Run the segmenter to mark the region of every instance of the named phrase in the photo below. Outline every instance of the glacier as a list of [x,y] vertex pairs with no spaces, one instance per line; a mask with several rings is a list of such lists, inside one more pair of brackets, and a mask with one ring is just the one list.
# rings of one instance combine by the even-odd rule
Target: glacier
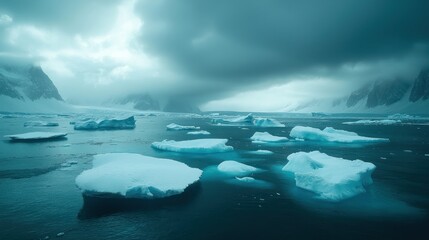
[[253,136],[249,139],[251,139],[253,143],[275,143],[284,142],[288,140],[288,139],[289,138],[285,137],[274,136],[267,132],[255,132]]
[[11,135],[5,135],[4,137],[14,141],[21,141],[40,140],[46,140],[59,139],[63,138],[67,136],[67,133],[59,132],[29,132],[27,133]]
[[140,198],[151,199],[168,197],[182,193],[190,185],[198,181],[203,172],[199,169],[190,167],[183,163],[174,160],[151,157],[143,155],[130,153],[108,153],[104,154],[95,155],[92,164],[92,169],[86,170],[76,177],[75,182],[78,188],[86,195],[100,195],[108,193],[122,196],[128,198]]
[[180,141],[168,140],[164,140],[160,142],[156,142],[152,143],[152,147],[160,150],[167,151],[187,153],[215,153],[231,151],[233,150],[233,146],[227,146],[226,144],[228,140],[224,139],[209,138],[207,139],[200,139]]
[[387,142],[390,140],[386,138],[375,138],[360,136],[356,133],[342,130],[338,130],[331,127],[327,127],[322,130],[316,128],[300,126],[295,126],[290,133],[290,137],[298,139],[318,141],[334,142],[341,143],[366,143],[383,142]]
[[170,124],[166,126],[167,130],[196,130],[200,129],[200,127],[192,126],[186,126],[180,125],[173,123]]
[[321,199],[331,201],[340,201],[362,193],[367,192],[365,188],[373,182],[371,176],[376,167],[374,164],[358,160],[349,160],[333,157],[318,151],[311,152],[299,152],[291,154],[287,157],[288,163],[283,167],[283,171],[294,173],[295,183],[297,187],[313,192]]
[[93,120],[79,121],[74,123],[74,129],[77,130],[102,130],[123,129],[134,129],[136,125],[135,126],[135,121],[134,116],[133,116],[123,119],[109,119]]

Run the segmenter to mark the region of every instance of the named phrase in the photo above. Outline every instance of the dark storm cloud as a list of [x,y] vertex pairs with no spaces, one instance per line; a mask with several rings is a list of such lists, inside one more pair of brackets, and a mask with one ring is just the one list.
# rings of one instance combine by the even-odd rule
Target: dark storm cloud
[[344,0],[324,1],[284,1],[262,1],[258,0],[240,1],[219,0],[215,1],[185,0],[183,1],[148,1],[140,2],[135,10],[145,23],[142,38],[145,50],[164,59],[167,63],[188,75],[201,80],[217,80],[232,85],[258,82],[265,78],[302,71],[312,67],[323,67],[334,68],[346,63],[375,61],[383,59],[402,57],[419,45],[426,45],[429,41],[429,1],[403,1],[373,0],[351,1]]

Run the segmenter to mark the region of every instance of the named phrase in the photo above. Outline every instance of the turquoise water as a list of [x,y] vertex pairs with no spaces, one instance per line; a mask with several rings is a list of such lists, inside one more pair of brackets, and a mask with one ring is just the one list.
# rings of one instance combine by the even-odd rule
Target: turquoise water
[[[425,120],[413,121],[409,124],[385,126],[353,126],[340,124],[345,121],[352,121],[357,116],[338,116],[327,118],[314,118],[298,115],[277,115],[273,115],[287,127],[261,129],[218,126],[210,125],[210,119],[184,115],[136,116],[137,126],[134,130],[100,131],[75,131],[69,123],[79,116],[71,115],[18,115],[0,119],[0,135],[46,130],[69,133],[66,140],[43,142],[17,143],[0,140],[0,239],[23,239],[56,238],[57,233],[64,233],[62,239],[381,239],[427,239],[429,222],[429,155],[429,127]],[[204,170],[204,174],[200,182],[181,195],[174,198],[156,201],[92,198],[84,198],[74,184],[75,177],[84,170],[90,168],[93,155],[111,152],[128,152],[173,159]],[[295,187],[293,178],[280,170],[287,162],[286,157],[293,152],[318,150],[333,156],[373,162],[377,167],[373,175],[374,183],[366,193],[339,203],[330,203],[315,198],[313,194]],[[354,144],[332,144],[316,142],[290,142],[279,145],[263,146],[251,143],[249,138],[256,131],[267,131],[274,135],[288,136],[291,128],[298,125],[322,128],[327,126],[356,132],[364,136],[390,138],[390,142],[376,145]],[[216,154],[181,154],[157,151],[149,146],[153,142],[165,139],[182,140],[208,137],[229,139],[228,145],[235,147],[235,152]],[[253,184],[240,183],[217,173],[214,167],[224,160],[236,160],[265,170],[254,175],[260,182]],[[172,122],[184,125],[194,125],[213,133],[210,135],[187,135],[185,131],[166,131],[165,126]],[[60,127],[44,128],[24,128],[24,122],[32,120],[54,121],[59,123]],[[256,155],[248,152],[260,149],[272,150],[274,155]],[[64,168],[60,165],[68,161],[78,161],[76,165]]]

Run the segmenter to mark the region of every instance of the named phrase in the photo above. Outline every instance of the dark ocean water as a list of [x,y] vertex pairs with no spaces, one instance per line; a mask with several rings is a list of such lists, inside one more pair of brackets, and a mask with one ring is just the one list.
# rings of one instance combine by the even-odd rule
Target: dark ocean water
[[[30,239],[57,238],[57,233],[64,233],[61,239],[429,239],[429,154],[429,125],[421,124],[428,121],[419,121],[412,124],[384,126],[353,126],[340,124],[345,121],[355,120],[350,117],[318,118],[274,115],[275,118],[286,124],[286,128],[241,128],[210,125],[210,119],[177,115],[151,117],[147,116],[137,116],[137,127],[133,130],[103,131],[75,131],[69,123],[75,116],[18,115],[13,118],[0,118],[0,135],[4,135],[43,130],[70,132],[66,140],[46,142],[14,143],[4,140],[0,141],[0,239]],[[84,198],[73,182],[75,177],[84,170],[90,168],[93,155],[112,152],[128,152],[173,159],[204,170],[202,179],[183,194],[173,198],[157,201],[96,198]],[[359,159],[374,163],[377,167],[373,175],[374,184],[370,186],[368,192],[336,204],[320,200],[311,193],[295,187],[293,177],[281,172],[289,154],[299,151],[309,151],[318,150],[333,156],[349,159]],[[318,142],[291,142],[280,145],[263,146],[251,143],[249,138],[256,131],[267,131],[274,135],[288,136],[291,128],[298,125],[322,128],[327,126],[356,132],[364,136],[390,138],[389,143],[371,145],[359,144],[330,144]],[[222,154],[181,154],[157,151],[149,147],[152,142],[165,139],[182,140],[208,137],[213,138],[227,138],[236,151]],[[258,184],[244,184],[218,175],[214,169],[222,160],[236,160],[265,170],[252,176],[262,181]],[[165,131],[165,125],[172,123],[200,126],[213,134],[207,136],[187,135],[185,131]],[[24,122],[31,120],[55,121],[60,123],[60,127],[46,128],[23,128]],[[260,149],[272,150],[274,155],[256,155],[248,152]],[[77,165],[64,168],[60,165],[68,161],[78,161]]]

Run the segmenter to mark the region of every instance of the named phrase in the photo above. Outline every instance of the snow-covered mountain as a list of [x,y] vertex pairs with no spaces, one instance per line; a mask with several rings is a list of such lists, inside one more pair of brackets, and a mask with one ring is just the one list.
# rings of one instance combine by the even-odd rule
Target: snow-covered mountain
[[285,107],[282,111],[297,112],[320,112],[343,113],[404,113],[429,114],[429,68],[425,68],[419,73],[414,82],[401,79],[397,79],[373,82],[362,87],[354,91],[348,95],[339,99],[314,99],[305,103]]
[[63,110],[67,107],[63,100],[56,87],[48,76],[44,72],[40,66],[29,64],[3,64],[0,65],[0,111],[11,112],[45,112]]

